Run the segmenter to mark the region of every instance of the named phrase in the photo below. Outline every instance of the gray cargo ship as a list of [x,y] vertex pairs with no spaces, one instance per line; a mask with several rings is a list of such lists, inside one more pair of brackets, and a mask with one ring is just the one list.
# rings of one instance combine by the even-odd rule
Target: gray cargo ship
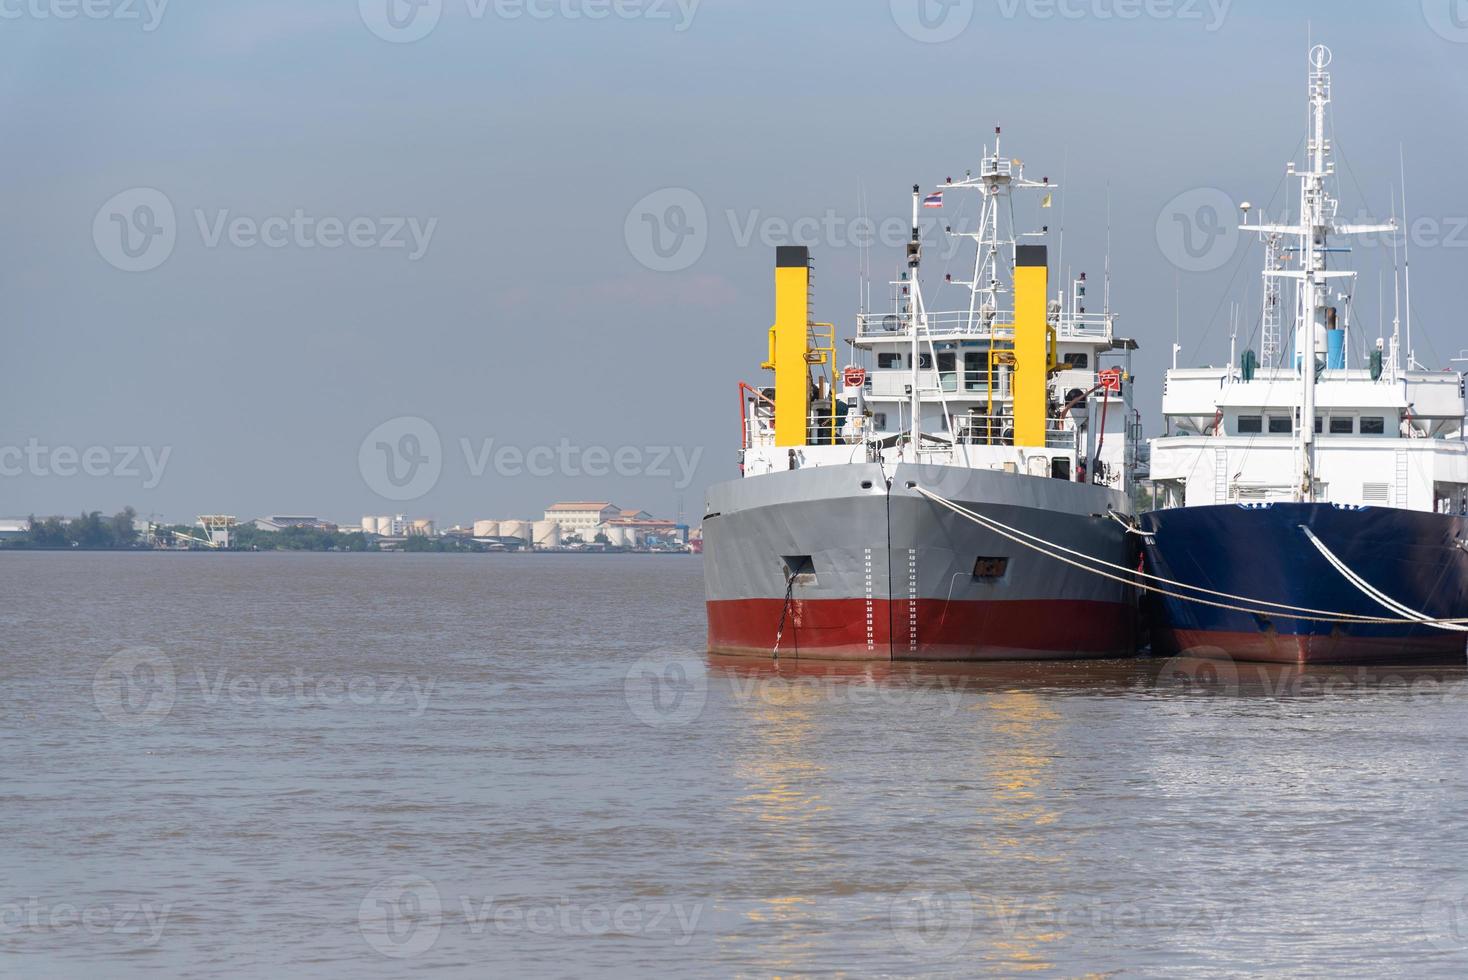
[[[1026,179],[1019,161],[1000,157],[998,138],[979,171],[925,196],[914,187],[912,239],[887,312],[861,312],[851,347],[857,362],[838,369],[835,328],[812,321],[812,257],[804,246],[777,250],[776,318],[765,368],[774,372],[774,386],[740,385],[743,416],[742,478],[710,488],[703,517],[710,649],[714,653],[766,657],[859,660],[946,660],[1047,659],[1130,655],[1137,647],[1136,590],[1124,576],[1109,579],[1067,563],[1063,548],[1132,569],[1139,563],[1136,536],[1128,533],[1140,422],[1131,404],[1130,341],[1117,338],[1112,311],[1086,313],[1086,275],[1051,297],[1045,231],[1016,234],[1011,221],[1016,191],[1040,191],[1048,208],[1055,185]],[[936,292],[962,295],[954,311],[930,311],[922,287],[922,207],[942,207],[959,194],[978,198],[977,229],[945,232],[976,244],[970,282],[947,276]]]

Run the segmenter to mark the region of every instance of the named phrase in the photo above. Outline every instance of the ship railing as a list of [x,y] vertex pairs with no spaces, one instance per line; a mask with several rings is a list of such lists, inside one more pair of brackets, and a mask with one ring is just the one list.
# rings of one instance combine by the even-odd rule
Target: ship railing
[[1007,177],[1013,175],[1013,161],[1009,159],[989,158],[983,161],[981,165],[981,176],[987,177],[1002,176]]
[[[1014,340],[1014,316],[1012,311],[990,312],[959,310],[927,313],[919,336],[954,336],[979,339]],[[1107,314],[1077,314],[1061,316],[1052,323],[1061,340],[1109,340],[1113,337],[1114,317]],[[858,336],[862,338],[908,337],[914,317],[912,313],[858,314]]]
[[[969,416],[953,420],[956,442],[960,444],[1014,446],[1014,417],[1010,415],[994,416]],[[1076,430],[1060,418],[1047,419],[1045,440],[1047,449],[1076,450],[1078,445]]]
[[[931,336],[958,336],[981,339],[1013,339],[1013,314],[1006,311],[989,314],[962,310],[927,313],[920,335]],[[858,336],[865,338],[897,337],[909,335],[913,314],[881,313],[858,314]]]
[[1113,335],[1114,317],[1107,314],[1077,314],[1062,317],[1057,325],[1057,334],[1060,339],[1093,340],[1109,340]]
[[854,412],[832,416],[828,414],[816,414],[811,417],[807,434],[807,444],[812,446],[853,445],[862,441],[867,429],[865,417]]

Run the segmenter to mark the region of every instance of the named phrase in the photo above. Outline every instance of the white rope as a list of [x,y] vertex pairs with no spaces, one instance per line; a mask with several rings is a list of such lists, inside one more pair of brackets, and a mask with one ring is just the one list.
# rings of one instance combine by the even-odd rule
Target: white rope
[[1436,620],[1410,608],[1392,599],[1369,584],[1343,562],[1306,526],[1300,524],[1300,529],[1328,562],[1357,589],[1384,607],[1420,624],[1443,630],[1454,632],[1468,632],[1468,627],[1446,620]]
[[[1401,625],[1421,622],[1413,619],[1371,617],[1299,607],[1238,596],[1167,579],[1141,571],[1127,568],[1048,541],[969,510],[921,487],[914,486],[914,491],[1014,542],[1070,566],[1134,588],[1143,588],[1181,601],[1258,616],[1281,618],[1281,611],[1290,613],[1286,618],[1310,622],[1367,624],[1372,625]],[[1140,577],[1155,582],[1241,603],[1253,603],[1249,606],[1213,601],[1175,592],[1165,588],[1139,585],[1132,577]],[[1118,570],[1127,574],[1125,578],[1066,558],[1056,552],[1072,555],[1106,568]]]

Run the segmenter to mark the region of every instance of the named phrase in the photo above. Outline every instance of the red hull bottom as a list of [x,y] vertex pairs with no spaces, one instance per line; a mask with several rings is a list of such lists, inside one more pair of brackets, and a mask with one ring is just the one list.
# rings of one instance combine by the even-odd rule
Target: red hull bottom
[[[779,649],[779,658],[848,661],[950,661],[1051,660],[1133,656],[1136,652],[1136,614],[1131,607],[1116,603],[1058,600],[996,601],[853,599],[794,600],[790,607]],[[709,652],[731,656],[771,658],[785,604],[782,599],[708,601]]]
[[1464,662],[1468,652],[1463,634],[1443,633],[1441,637],[1381,638],[1341,636],[1317,636],[1254,632],[1164,630],[1154,635],[1154,644],[1161,652],[1205,658],[1250,662],[1297,665],[1432,663]]

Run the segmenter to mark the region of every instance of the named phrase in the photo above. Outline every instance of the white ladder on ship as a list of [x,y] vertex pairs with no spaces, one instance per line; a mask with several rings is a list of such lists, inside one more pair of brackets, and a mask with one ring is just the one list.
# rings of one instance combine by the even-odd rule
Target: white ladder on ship
[[1215,449],[1215,504],[1224,504],[1229,501],[1228,451],[1224,449]]
[[1404,451],[1396,451],[1395,493],[1394,507],[1405,509],[1408,505],[1409,478],[1408,459],[1408,454]]

